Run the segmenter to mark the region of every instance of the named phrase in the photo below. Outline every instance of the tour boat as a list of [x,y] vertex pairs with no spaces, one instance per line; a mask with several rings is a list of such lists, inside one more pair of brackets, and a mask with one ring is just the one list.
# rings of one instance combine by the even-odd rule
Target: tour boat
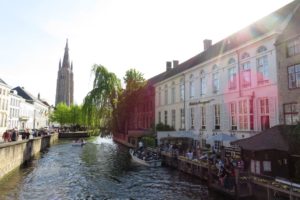
[[73,141],[72,146],[82,146],[86,144],[86,141],[82,141],[84,142],[74,142]]
[[141,159],[137,157],[134,153],[134,150],[132,149],[130,149],[129,152],[133,161],[139,164],[150,167],[160,167],[162,163],[160,159],[146,160]]

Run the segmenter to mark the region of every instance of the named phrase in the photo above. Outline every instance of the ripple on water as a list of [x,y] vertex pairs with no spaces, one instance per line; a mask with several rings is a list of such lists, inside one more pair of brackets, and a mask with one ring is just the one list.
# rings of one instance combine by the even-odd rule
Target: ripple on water
[[65,140],[60,141],[59,144],[52,147],[37,161],[29,168],[22,169],[19,174],[14,174],[9,178],[7,187],[0,186],[0,199],[6,199],[10,200],[21,199],[29,200],[44,199],[48,200],[83,199],[168,199],[178,199],[182,200],[189,199],[214,199],[210,195],[206,186],[201,183],[198,179],[194,179],[177,171],[166,168],[150,168],[134,165],[131,163],[127,148],[113,143],[111,139],[107,139],[95,138],[95,140],[91,141],[82,147],[72,147],[71,141]]

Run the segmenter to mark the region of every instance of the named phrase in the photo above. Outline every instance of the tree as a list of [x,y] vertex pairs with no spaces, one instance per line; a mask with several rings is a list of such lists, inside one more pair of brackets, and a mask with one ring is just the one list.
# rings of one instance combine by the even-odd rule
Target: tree
[[53,122],[57,122],[62,126],[69,123],[69,107],[64,103],[59,103],[56,107],[53,113],[51,114],[50,119]]
[[146,82],[144,78],[143,79],[143,74],[139,72],[135,69],[130,69],[126,71],[124,78],[123,78],[126,85],[126,86],[125,90],[123,90],[118,99],[118,110],[117,110],[119,118],[119,125],[124,133],[126,133],[126,129],[130,127],[128,123],[132,117],[132,113],[134,113],[135,109],[139,104],[144,95],[140,95],[142,90],[146,84]]
[[126,71],[125,76],[124,78],[123,78],[126,85],[126,91],[135,91],[140,88],[144,86],[146,83],[144,77],[143,79],[143,74],[135,69],[130,69]]
[[114,128],[117,128],[117,124],[116,122],[117,118],[116,114],[118,93],[120,92],[121,88],[120,80],[116,76],[115,74],[108,71],[104,66],[95,64],[92,69],[95,76],[93,84],[93,88],[87,95],[84,99],[83,108],[82,106],[84,118],[84,120],[90,128],[97,128],[104,127],[109,129],[113,131]]

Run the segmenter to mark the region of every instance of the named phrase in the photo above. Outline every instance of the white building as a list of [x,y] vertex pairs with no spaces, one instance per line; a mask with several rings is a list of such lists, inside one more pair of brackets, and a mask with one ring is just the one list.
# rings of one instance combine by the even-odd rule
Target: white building
[[17,92],[13,90],[11,90],[9,94],[9,111],[8,124],[8,128],[11,129],[15,128],[18,129],[20,128],[19,120],[20,108],[20,102],[21,102],[23,98],[21,96],[17,95]]
[[27,129],[25,128],[32,129],[33,129],[34,111],[34,105],[28,102],[24,99],[22,99],[20,103],[19,123],[20,124],[19,128],[22,129]]
[[[38,129],[46,127],[49,125],[49,106],[45,101],[41,100],[39,94],[37,98],[28,92],[22,87],[17,86],[19,87],[14,88],[13,90],[17,91],[18,95],[24,98],[27,104],[22,105],[27,108],[26,109],[26,110],[24,114],[25,120],[27,116],[28,117],[28,121],[26,123],[28,128]],[[31,108],[28,104],[32,104]],[[32,122],[32,125],[28,123]]]
[[[257,22],[213,45],[210,40],[204,40],[204,51],[181,64],[172,68],[171,63],[167,62],[167,71],[160,75],[165,79],[155,84],[156,96],[156,105],[155,109],[156,117],[156,125],[160,122],[167,124],[175,128],[175,131],[165,132],[158,132],[158,139],[169,136],[178,137],[190,137],[197,141],[203,146],[208,142],[217,149],[222,145],[228,146],[231,140],[239,139],[249,137],[259,132],[275,125],[279,124],[278,103],[278,84],[280,84],[277,79],[277,53],[274,45],[280,33],[284,30],[292,16],[300,5],[295,1],[269,15]],[[222,137],[227,137],[222,143]],[[220,138],[215,140],[212,138]]]
[[10,88],[0,77],[0,141],[2,141],[2,135],[8,127],[8,121],[9,111],[8,107],[9,101],[9,96]]

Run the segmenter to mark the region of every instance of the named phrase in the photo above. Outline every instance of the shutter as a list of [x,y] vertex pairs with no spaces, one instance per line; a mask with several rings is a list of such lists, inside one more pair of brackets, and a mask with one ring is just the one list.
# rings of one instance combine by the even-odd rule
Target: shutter
[[221,119],[221,129],[224,130],[229,130],[230,128],[230,118],[229,111],[230,107],[229,109],[230,104],[228,103],[223,103],[225,104],[221,104],[221,115],[220,113],[221,117],[220,115]]
[[268,97],[269,103],[269,111],[270,127],[276,126],[274,125],[278,124],[276,118],[277,120],[276,106],[276,102],[275,97],[270,97],[269,99]]
[[261,107],[260,98],[259,98],[255,101],[256,103],[256,105],[254,105],[254,109],[255,107],[254,112],[255,110],[254,115],[256,117],[254,117],[256,124],[256,129],[257,131],[261,131],[261,109],[260,111]]

